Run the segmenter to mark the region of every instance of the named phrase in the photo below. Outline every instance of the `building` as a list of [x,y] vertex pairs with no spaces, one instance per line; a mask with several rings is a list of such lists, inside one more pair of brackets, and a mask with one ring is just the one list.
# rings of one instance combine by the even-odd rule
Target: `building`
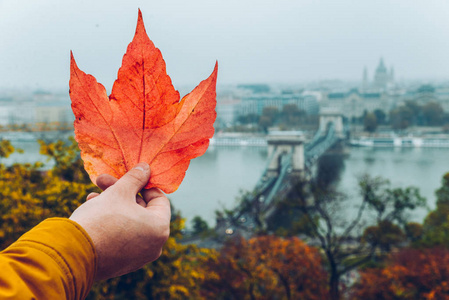
[[19,105],[12,103],[4,104],[0,105],[0,125],[2,126],[21,125],[30,124],[34,123],[35,117],[35,113],[34,106],[32,102],[23,102]]
[[45,103],[40,103],[34,107],[34,119],[35,123],[42,124],[52,124],[57,126],[72,123],[74,119],[72,111],[70,105],[67,103],[53,102]]
[[342,113],[344,117],[350,120],[361,117],[363,116],[365,112],[372,112],[377,109],[383,110],[384,112],[388,112],[391,106],[391,102],[385,93],[375,92],[361,92],[356,89],[351,89],[350,91],[344,92],[331,92],[323,95],[323,98],[321,102],[321,109],[326,110],[338,111]]
[[269,94],[253,95],[242,97],[241,102],[239,106],[239,111],[240,115],[245,115],[252,114],[261,115],[265,107],[276,107],[280,112],[285,105],[292,104],[296,105],[299,109],[304,111],[310,115],[317,114],[319,111],[319,105],[318,100],[315,95],[311,94],[295,93],[271,93]]
[[361,89],[363,91],[370,91],[374,90],[378,92],[383,92],[390,88],[394,83],[394,68],[392,67],[388,70],[384,62],[383,58],[380,58],[379,63],[374,73],[373,80],[371,83],[369,80],[367,67],[364,68]]
[[384,63],[383,58],[381,58],[379,64],[376,69],[374,76],[374,79],[373,86],[378,89],[386,89],[387,85],[388,84],[390,80],[388,71]]
[[239,115],[240,99],[234,97],[229,95],[222,97],[217,97],[217,109],[216,107],[217,115],[216,123],[220,127],[227,127],[231,126],[236,122]]
[[422,106],[432,102],[435,102],[441,105],[441,106],[445,112],[449,112],[449,86],[436,86],[429,84],[422,84],[416,88],[407,90],[407,92],[402,95],[400,99],[397,103],[398,106],[403,105],[408,101],[412,101]]
[[57,95],[49,93],[40,92],[36,92],[27,97],[20,99],[4,98],[0,99],[0,126],[21,126],[26,125],[32,129],[34,128],[38,129],[45,125],[54,128],[58,128],[70,126],[73,122],[74,118],[71,108],[70,101],[68,95]]

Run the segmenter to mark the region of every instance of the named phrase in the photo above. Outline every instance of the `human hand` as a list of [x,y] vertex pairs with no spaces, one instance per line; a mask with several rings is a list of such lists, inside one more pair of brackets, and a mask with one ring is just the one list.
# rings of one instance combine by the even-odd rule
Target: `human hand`
[[[104,190],[101,194],[93,193],[88,196],[87,201],[75,210],[70,218],[82,226],[92,239],[98,256],[98,266],[95,281],[102,280],[122,275],[137,270],[147,263],[156,260],[161,254],[163,245],[169,237],[170,215],[170,204],[165,194],[156,188],[141,190],[149,180],[150,172],[148,164],[140,163],[118,180],[108,175],[102,175],[97,178],[97,185]],[[137,195],[140,190],[141,196]]]

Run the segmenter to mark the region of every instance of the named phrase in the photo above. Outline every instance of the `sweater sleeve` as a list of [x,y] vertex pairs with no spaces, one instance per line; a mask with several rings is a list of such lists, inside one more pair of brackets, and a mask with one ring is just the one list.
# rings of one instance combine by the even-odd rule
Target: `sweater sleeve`
[[0,299],[84,299],[89,292],[94,280],[97,266],[97,259],[95,249],[89,236],[80,225],[68,219],[60,218],[52,218],[44,221],[22,236],[14,243],[0,253]]

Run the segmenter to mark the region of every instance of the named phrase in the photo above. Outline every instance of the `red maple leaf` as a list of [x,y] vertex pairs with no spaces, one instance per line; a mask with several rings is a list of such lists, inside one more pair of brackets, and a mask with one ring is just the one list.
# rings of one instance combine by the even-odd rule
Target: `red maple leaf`
[[145,30],[140,9],[135,35],[125,54],[110,96],[107,96],[105,88],[91,75],[86,74],[78,68],[71,54],[70,93],[75,120],[75,137],[78,143],[85,168],[94,184],[98,175],[105,173],[119,178],[140,161],[147,162],[151,168],[151,177],[145,188],[157,187],[167,193],[173,193],[182,182],[191,159],[202,155],[207,149],[214,132],[213,124],[215,120],[217,63],[210,77],[203,81],[190,93],[180,100],[179,93],[175,90],[167,73],[165,63],[160,52],[148,37]]

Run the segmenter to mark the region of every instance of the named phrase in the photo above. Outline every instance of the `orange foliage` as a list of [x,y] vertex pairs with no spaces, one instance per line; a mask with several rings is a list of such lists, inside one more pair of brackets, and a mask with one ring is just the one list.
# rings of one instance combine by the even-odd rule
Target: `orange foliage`
[[359,282],[354,286],[354,290],[352,295],[354,299],[383,299],[387,300],[400,299],[449,299],[449,251],[446,249],[435,248],[422,250],[406,248],[391,256],[389,261],[385,267],[381,268],[367,269],[361,272]]
[[191,159],[204,154],[214,133],[213,125],[215,120],[217,65],[209,78],[203,81],[189,94],[180,101],[179,93],[175,90],[167,73],[161,53],[147,36],[140,11],[134,37],[125,54],[110,96],[107,96],[105,88],[92,76],[85,73],[78,68],[72,54],[71,61],[70,92],[74,114],[76,118],[74,123],[76,138],[80,148],[85,168],[94,183],[98,175],[106,173],[119,178],[140,161],[144,161],[150,164],[152,174],[146,188],[158,187],[168,194],[174,192],[182,182]]
[[241,238],[228,242],[221,251],[219,257],[208,262],[209,274],[204,284],[203,290],[204,296],[208,299],[306,299],[325,299],[327,295],[327,275],[323,268],[320,255],[316,249],[308,246],[297,238],[286,239],[274,236],[263,236],[254,238],[248,241]]

